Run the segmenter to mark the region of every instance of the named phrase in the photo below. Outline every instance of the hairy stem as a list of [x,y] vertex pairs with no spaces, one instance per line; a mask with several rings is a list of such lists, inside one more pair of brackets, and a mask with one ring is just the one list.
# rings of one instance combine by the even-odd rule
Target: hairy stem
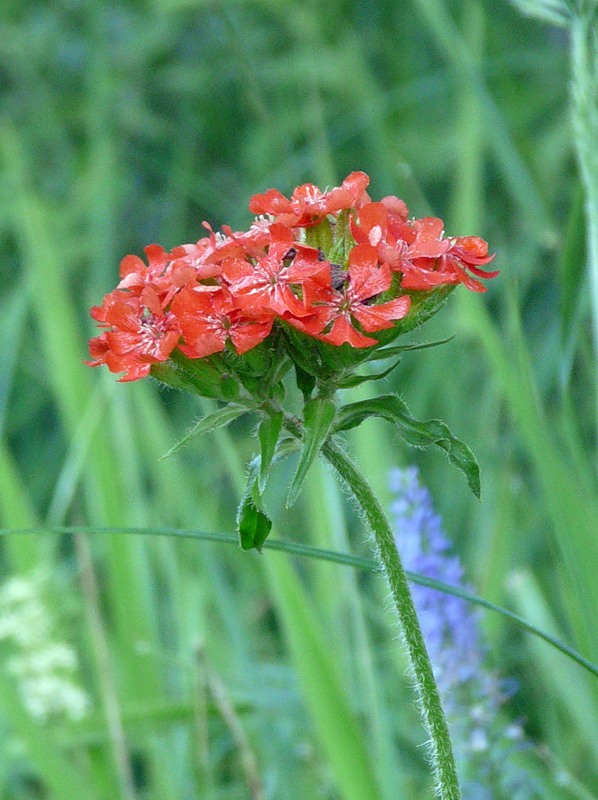
[[[429,736],[429,752],[434,774],[436,796],[442,800],[460,800],[461,796],[451,741],[437,685],[409,587],[408,580],[397,549],[392,529],[373,491],[359,470],[333,439],[329,439],[322,449],[323,454],[347,486],[363,513],[373,536],[376,551],[385,573],[391,591],[417,694],[422,722]],[[295,436],[302,436],[300,421],[288,416],[285,419],[285,427]]]

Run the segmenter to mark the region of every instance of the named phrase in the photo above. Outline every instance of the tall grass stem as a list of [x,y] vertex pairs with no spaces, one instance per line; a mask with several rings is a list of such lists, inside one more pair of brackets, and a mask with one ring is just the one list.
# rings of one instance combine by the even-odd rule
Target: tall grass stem
[[[598,365],[598,152],[596,145],[598,138],[598,60],[595,15],[592,3],[588,9],[580,9],[580,13],[571,19],[571,51],[574,139],[581,176],[585,191],[585,207],[587,227],[588,266],[591,302],[594,349]],[[598,431],[598,380],[596,386],[596,403],[595,412]]]

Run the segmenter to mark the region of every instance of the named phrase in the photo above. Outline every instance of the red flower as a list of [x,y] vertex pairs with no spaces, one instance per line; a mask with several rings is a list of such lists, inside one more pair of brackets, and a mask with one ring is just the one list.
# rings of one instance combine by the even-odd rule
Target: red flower
[[336,187],[331,190],[323,192],[313,184],[308,183],[295,188],[290,200],[274,188],[263,194],[257,194],[252,197],[249,206],[250,211],[255,214],[265,214],[272,215],[276,221],[290,227],[315,225],[327,215],[352,208],[357,208],[369,199],[365,192],[370,179],[364,172],[353,172],[345,179],[340,187]]
[[247,232],[234,233],[228,226],[223,226],[224,234],[214,233],[209,223],[203,221],[203,226],[209,232],[209,236],[202,238],[195,244],[187,244],[177,247],[172,251],[172,255],[175,259],[175,266],[187,265],[194,270],[196,278],[200,280],[217,277],[222,273],[221,265],[225,259],[233,257],[256,256],[264,253],[270,239],[269,230],[270,222],[255,221]]
[[486,242],[477,237],[443,238],[444,222],[438,218],[428,217],[406,223],[407,207],[397,198],[385,198],[383,202],[364,205],[359,211],[359,226],[352,220],[352,233],[356,241],[369,243],[377,249],[380,262],[388,264],[393,271],[403,272],[402,288],[414,290],[430,290],[440,285],[462,283],[473,291],[485,291],[484,285],[466,273],[466,269],[483,278],[494,278],[499,272],[487,272],[479,269],[479,265],[489,263],[495,256],[489,256]]
[[444,284],[463,284],[472,291],[482,292],[487,290],[481,282],[467,274],[466,269],[480,277],[488,279],[498,276],[499,271],[486,271],[479,269],[479,265],[489,263],[495,255],[488,255],[488,244],[479,237],[462,237],[442,239],[443,221],[436,218],[424,218],[413,222],[416,238],[409,247],[400,267],[403,273],[402,288],[416,290],[428,290]]
[[412,229],[407,223],[408,209],[404,202],[398,198],[390,196],[379,202],[374,202],[364,205],[358,212],[359,225],[352,219],[351,229],[353,236],[358,243],[368,243],[377,249],[380,262],[388,264],[393,270],[398,269],[407,251],[409,245],[415,238],[415,234]]
[[166,307],[172,298],[181,287],[195,278],[195,271],[189,266],[173,260],[173,254],[167,252],[160,246],[155,243],[144,248],[148,261],[148,267],[137,255],[128,255],[121,261],[120,268],[121,280],[118,285],[118,289],[126,290],[141,297],[142,302],[149,306],[153,301],[154,296],[159,296],[162,307]]
[[115,290],[104,298],[103,306],[92,309],[92,316],[108,329],[99,336],[90,341],[89,347],[92,360],[85,362],[92,367],[106,364],[112,373],[125,372],[124,376],[118,379],[122,382],[135,380],[147,376],[153,363],[164,361],[168,358],[180,339],[181,331],[177,320],[174,315],[164,311],[154,290],[148,290],[147,294],[151,297],[150,306],[144,304],[140,296],[119,290]]
[[123,258],[120,264],[120,278],[119,289],[127,289],[135,293],[140,293],[146,285],[150,284],[159,287],[166,284],[164,277],[167,265],[171,260],[171,255],[158,244],[151,244],[144,248],[148,261],[148,266],[137,255],[128,255]]
[[315,279],[320,275],[320,281],[328,285],[330,281],[328,262],[321,261],[318,250],[298,244],[294,240],[291,230],[279,224],[273,224],[270,230],[271,242],[266,255],[253,264],[244,259],[230,259],[223,265],[223,276],[229,285],[237,307],[251,315],[256,315],[268,310],[282,316],[289,313],[302,318],[310,313],[303,302],[292,292],[291,285],[301,286],[310,279]]
[[210,292],[211,287],[186,287],[177,296],[173,302],[171,311],[178,319],[186,344],[180,345],[182,352],[190,358],[204,357],[223,351],[229,338],[240,355],[255,347],[269,335],[274,321],[274,313],[264,312],[254,318],[249,318],[237,309],[229,290],[222,287]]
[[176,269],[188,269],[192,275],[194,280],[202,280],[217,277],[221,274],[221,264],[219,260],[215,261],[211,260],[216,248],[211,246],[210,238],[206,237],[201,239],[195,244],[183,244],[173,249],[172,254],[174,259],[174,265]]
[[[347,280],[341,290],[330,289],[313,291],[311,286],[307,292],[307,298],[314,316],[310,319],[297,321],[289,319],[290,324],[322,340],[338,346],[346,342],[357,348],[370,347],[378,341],[361,333],[353,325],[354,318],[367,333],[393,327],[394,321],[403,318],[409,310],[410,298],[406,295],[378,305],[367,302],[390,288],[392,275],[388,265],[377,266],[378,256],[376,249],[368,244],[359,244],[352,249],[349,255],[349,268]],[[322,332],[331,324],[329,332]]]

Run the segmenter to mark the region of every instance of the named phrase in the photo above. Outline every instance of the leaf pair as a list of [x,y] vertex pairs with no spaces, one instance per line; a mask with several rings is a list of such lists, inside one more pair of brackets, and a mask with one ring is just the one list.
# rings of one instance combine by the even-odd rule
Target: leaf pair
[[298,497],[308,472],[311,466],[319,454],[330,434],[336,417],[337,409],[336,403],[329,397],[317,397],[306,401],[304,405],[303,438],[302,448],[297,468],[287,498],[287,508],[291,507]]
[[[419,421],[412,417],[404,401],[396,395],[385,395],[349,404],[339,409],[331,397],[318,397],[306,400],[302,425],[298,420],[289,428],[297,438],[301,437],[301,450],[298,463],[287,498],[287,507],[291,507],[298,498],[309,470],[331,434],[355,428],[371,416],[381,417],[396,425],[401,435],[410,445],[418,447],[437,446],[446,452],[450,461],[464,473],[474,494],[480,498],[480,480],[478,464],[469,447],[455,437],[444,422],[437,420]],[[246,550],[255,548],[260,551],[273,525],[263,508],[262,497],[270,469],[275,460],[296,450],[299,443],[295,440],[281,438],[285,419],[282,410],[271,409],[263,416],[258,428],[260,455],[251,462],[246,488],[238,508],[237,519],[241,547]],[[231,403],[202,418],[188,432],[163,458],[176,452],[194,437],[226,425],[255,409],[235,403]]]
[[[290,438],[278,439],[282,426],[282,411],[279,418],[277,414],[264,419],[260,425],[258,432],[262,446],[262,454],[253,459],[249,468],[246,487],[237,511],[237,527],[241,548],[245,550],[256,549],[261,552],[263,545],[272,529],[272,522],[263,508],[262,495],[269,468],[274,461],[296,451],[298,447],[297,439]],[[273,440],[276,433],[276,441]]]
[[[277,411],[263,418],[258,429],[261,454],[252,461],[249,470],[246,488],[238,508],[237,517],[237,525],[242,549],[247,550],[255,548],[260,551],[272,528],[272,523],[263,508],[262,497],[270,468],[274,460],[288,454],[296,449],[296,440],[280,441],[284,418],[282,412]],[[306,402],[304,408],[303,437],[298,465],[287,497],[287,507],[291,506],[298,497],[309,469],[319,454],[331,431],[336,414],[336,404],[330,398],[315,398]]]

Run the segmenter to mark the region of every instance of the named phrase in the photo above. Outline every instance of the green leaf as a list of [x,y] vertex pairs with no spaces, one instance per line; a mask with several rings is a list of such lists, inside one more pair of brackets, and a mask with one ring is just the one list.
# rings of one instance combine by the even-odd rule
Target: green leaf
[[443,339],[430,342],[418,343],[390,347],[377,351],[370,360],[374,361],[384,359],[398,355],[406,351],[426,349],[448,343],[453,339],[455,335]]
[[480,482],[479,467],[474,455],[468,446],[456,438],[445,423],[439,420],[418,421],[412,417],[405,403],[397,395],[385,395],[378,397],[350,404],[340,409],[334,431],[348,430],[357,426],[366,419],[372,416],[382,417],[397,425],[401,436],[410,444],[417,447],[424,447],[435,445],[445,450],[451,463],[463,471],[475,496],[480,498]]
[[265,513],[264,511],[256,506],[251,496],[248,496],[239,506],[237,518],[237,522],[240,538],[240,543],[243,550],[249,550],[254,548],[261,552],[262,547],[268,536],[272,527],[272,522]]
[[270,468],[276,449],[282,428],[283,420],[283,411],[277,411],[263,418],[258,429],[258,436],[260,444],[260,466],[258,484],[260,492],[264,491]]
[[236,404],[231,403],[205,416],[192,426],[183,438],[172,447],[160,460],[164,460],[180,450],[184,446],[192,439],[198,436],[229,424],[236,419],[245,414],[249,413],[252,409]]
[[246,488],[239,505],[237,512],[237,526],[239,534],[241,548],[245,550],[256,549],[261,552],[262,547],[272,529],[272,522],[261,507],[261,495],[259,491],[257,478],[260,467],[260,460],[258,456],[250,464]]
[[337,384],[338,388],[352,388],[362,384],[363,382],[378,380],[383,378],[390,374],[398,365],[401,359],[397,359],[390,367],[379,373],[368,375],[351,375],[338,381]]
[[335,402],[328,398],[317,397],[306,402],[304,408],[304,426],[303,445],[296,472],[292,482],[287,500],[287,508],[291,507],[296,500],[301,490],[302,485],[309,469],[329,435],[335,419],[337,408]]

